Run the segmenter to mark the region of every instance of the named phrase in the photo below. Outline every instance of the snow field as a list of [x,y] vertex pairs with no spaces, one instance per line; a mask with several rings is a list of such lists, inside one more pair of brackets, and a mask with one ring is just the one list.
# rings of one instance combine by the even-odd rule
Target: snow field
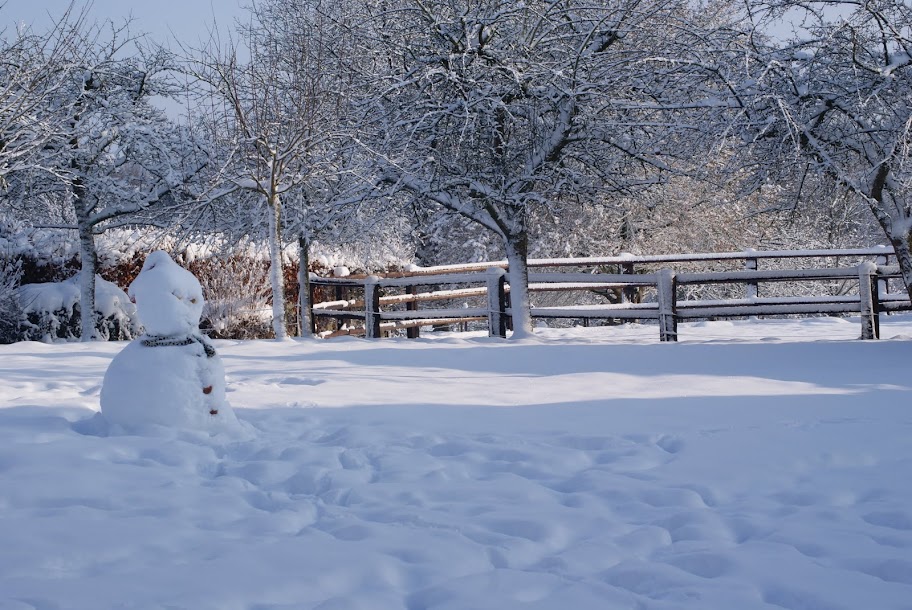
[[[0,345],[0,608],[384,609],[625,608],[909,609],[912,605],[912,418],[906,372],[912,347],[908,340],[856,341],[857,323],[836,320],[682,325],[682,344],[659,345],[652,326],[544,332],[522,343],[456,335],[407,341],[216,342],[228,375],[228,395],[246,432],[241,437],[162,428],[140,435],[113,434],[97,412],[101,377],[122,344]],[[912,317],[885,317],[883,337],[912,335]]]

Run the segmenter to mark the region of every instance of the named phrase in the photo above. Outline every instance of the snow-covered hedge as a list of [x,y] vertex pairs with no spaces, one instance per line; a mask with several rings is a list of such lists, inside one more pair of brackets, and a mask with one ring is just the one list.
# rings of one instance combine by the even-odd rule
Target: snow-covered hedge
[[[22,311],[21,326],[21,339],[42,341],[75,340],[80,338],[80,294],[77,275],[62,282],[26,284],[18,288],[18,300]],[[133,338],[137,330],[135,306],[123,290],[96,275],[96,324],[98,338],[108,340],[128,340]]]
[[19,321],[22,315],[17,292],[21,275],[21,263],[17,259],[7,256],[0,256],[0,343],[8,344],[20,340]]
[[268,264],[264,261],[254,260],[238,255],[231,255],[219,258],[214,257],[188,265],[201,284],[206,303],[203,312],[202,328],[213,338],[255,339],[271,335],[271,312],[268,270]]

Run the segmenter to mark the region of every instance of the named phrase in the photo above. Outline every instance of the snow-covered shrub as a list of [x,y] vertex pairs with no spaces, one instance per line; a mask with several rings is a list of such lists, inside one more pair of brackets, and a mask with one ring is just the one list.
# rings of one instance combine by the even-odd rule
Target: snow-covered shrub
[[13,257],[2,255],[0,259],[0,344],[12,343],[20,339],[20,322],[22,314],[17,295],[17,291],[21,277],[21,262]]
[[[80,292],[77,275],[62,282],[39,283],[22,285],[18,290],[19,303],[23,316],[23,339],[44,341],[75,340],[80,338]],[[97,337],[103,340],[130,340],[136,335],[135,307],[125,292],[112,283],[96,275],[95,306]]]
[[271,306],[269,302],[270,290],[267,261],[255,260],[242,255],[232,255],[196,261],[189,267],[200,281],[206,302],[201,326],[211,337],[245,339],[271,337]]

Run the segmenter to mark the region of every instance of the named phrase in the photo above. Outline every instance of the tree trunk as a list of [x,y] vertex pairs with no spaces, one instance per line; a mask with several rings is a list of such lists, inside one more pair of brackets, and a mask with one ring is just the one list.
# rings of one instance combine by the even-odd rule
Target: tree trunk
[[298,335],[302,337],[311,337],[315,330],[313,322],[309,272],[309,244],[306,236],[302,230],[298,238],[299,254],[299,269],[298,273],[299,293],[298,305],[299,309]]
[[890,241],[893,246],[899,267],[907,292],[912,300],[912,251],[910,251],[910,240],[912,240],[912,232],[909,232],[904,235],[890,236]]
[[97,267],[97,253],[94,240],[93,228],[80,221],[78,230],[80,246],[79,251],[81,267],[79,280],[80,294],[80,340],[86,342],[96,340],[95,290]]
[[508,277],[510,289],[509,294],[512,316],[513,331],[511,338],[524,338],[532,336],[533,331],[529,293],[528,268],[527,260],[528,252],[528,236],[523,234],[519,236],[505,236],[505,243],[507,258],[509,266]]
[[269,231],[270,279],[272,295],[272,323],[275,339],[280,340],[287,339],[285,320],[284,285],[284,280],[282,264],[281,237],[281,203],[278,194],[272,194],[268,201]]

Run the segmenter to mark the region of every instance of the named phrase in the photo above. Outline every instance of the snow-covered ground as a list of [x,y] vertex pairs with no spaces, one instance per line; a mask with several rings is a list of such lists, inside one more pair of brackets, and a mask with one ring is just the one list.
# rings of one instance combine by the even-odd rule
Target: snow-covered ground
[[0,348],[0,609],[451,609],[700,609],[880,610],[912,608],[912,339],[912,317],[884,318],[883,341],[860,342],[857,320],[682,324],[680,344],[658,344],[655,326],[545,331],[524,343],[454,335],[407,341],[217,342],[228,376],[228,396],[246,430],[230,436],[168,430],[137,436],[110,434],[97,412],[104,369],[124,344],[19,344]]

